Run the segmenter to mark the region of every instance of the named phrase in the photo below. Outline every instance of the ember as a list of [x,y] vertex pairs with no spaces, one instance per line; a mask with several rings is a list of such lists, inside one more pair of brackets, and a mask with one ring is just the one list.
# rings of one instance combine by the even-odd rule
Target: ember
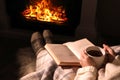
[[27,6],[26,11],[25,9],[22,13],[25,17],[25,18],[34,20],[43,21],[49,22],[62,23],[66,22],[67,20],[66,16],[65,11],[62,6],[58,7],[53,6],[53,4],[49,1],[51,0],[39,0],[35,2],[34,3]]

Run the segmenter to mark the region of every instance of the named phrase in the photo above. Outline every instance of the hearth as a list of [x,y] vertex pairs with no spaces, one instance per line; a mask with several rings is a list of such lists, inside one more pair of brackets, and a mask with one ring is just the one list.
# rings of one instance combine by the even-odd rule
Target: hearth
[[11,26],[11,28],[22,29],[36,31],[43,31],[45,29],[50,29],[53,33],[57,34],[66,35],[74,35],[76,27],[79,25],[77,24],[80,24],[81,7],[82,6],[81,3],[82,5],[82,0],[74,0],[76,1],[72,0],[48,0],[46,1],[50,1],[54,4],[53,5],[57,6],[61,6],[65,9],[65,13],[67,20],[65,22],[59,23],[53,22],[39,21],[35,19],[34,20],[32,19],[26,19],[24,15],[22,13],[26,8],[27,5],[31,4],[31,2],[39,1],[41,0],[6,0],[6,4],[7,12],[10,18]]

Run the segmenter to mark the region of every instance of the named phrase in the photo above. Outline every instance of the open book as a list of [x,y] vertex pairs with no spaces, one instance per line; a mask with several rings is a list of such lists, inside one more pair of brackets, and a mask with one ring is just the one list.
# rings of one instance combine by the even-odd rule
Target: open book
[[45,47],[49,54],[50,54],[57,64],[57,65],[64,66],[80,66],[79,60],[81,55],[81,51],[86,48],[90,46],[94,46],[95,45],[86,38],[84,38],[76,41],[71,42],[67,42],[63,44],[48,44],[48,42],[45,46]]

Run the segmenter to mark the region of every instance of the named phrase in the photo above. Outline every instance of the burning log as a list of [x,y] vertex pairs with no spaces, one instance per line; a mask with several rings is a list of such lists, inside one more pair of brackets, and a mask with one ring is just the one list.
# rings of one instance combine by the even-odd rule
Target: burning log
[[27,9],[21,13],[28,19],[35,19],[39,21],[53,22],[58,23],[63,23],[67,21],[67,20],[66,16],[65,11],[62,6],[58,7],[53,6],[51,2],[49,1],[51,0],[44,0],[40,1],[37,1],[32,4],[28,6],[27,5]]

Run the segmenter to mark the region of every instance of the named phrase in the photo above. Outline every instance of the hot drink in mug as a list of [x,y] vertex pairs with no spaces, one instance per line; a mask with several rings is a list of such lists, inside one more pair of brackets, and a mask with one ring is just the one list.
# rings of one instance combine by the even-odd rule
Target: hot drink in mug
[[87,55],[91,57],[92,59],[93,57],[93,59],[96,63],[98,68],[103,64],[105,57],[105,52],[101,47],[95,46],[90,46],[86,48],[86,51]]

